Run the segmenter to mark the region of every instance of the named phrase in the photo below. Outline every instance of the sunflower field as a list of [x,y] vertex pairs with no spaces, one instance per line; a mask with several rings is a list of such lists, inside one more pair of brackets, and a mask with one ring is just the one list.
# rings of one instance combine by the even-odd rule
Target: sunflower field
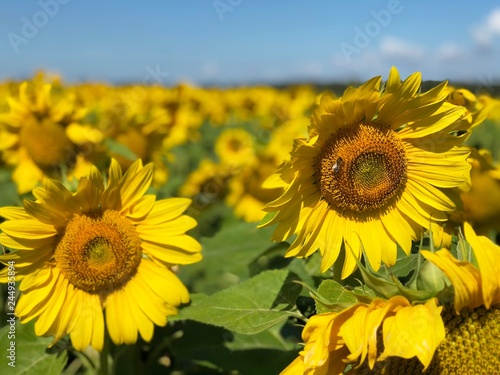
[[500,374],[500,174],[500,100],[490,93],[471,90],[445,82],[428,85],[418,72],[404,78],[395,67],[389,73],[337,92],[312,86],[204,88],[183,84],[172,87],[140,85],[111,86],[103,83],[65,84],[60,78],[39,73],[27,82],[0,82],[0,234],[1,348],[0,365],[2,374],[246,374],[272,375],[279,374]]

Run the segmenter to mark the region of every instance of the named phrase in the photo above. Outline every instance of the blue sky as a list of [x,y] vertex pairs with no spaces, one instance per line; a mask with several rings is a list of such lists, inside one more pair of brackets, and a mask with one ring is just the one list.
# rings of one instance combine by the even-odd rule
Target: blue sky
[[395,65],[405,77],[414,71],[421,71],[424,79],[441,80],[445,79],[487,82],[500,81],[500,3],[496,1],[438,1],[422,0],[346,1],[318,0],[314,1],[216,0],[158,0],[146,2],[119,0],[2,0],[0,7],[0,79],[11,78],[21,79],[29,77],[38,69],[60,74],[65,81],[150,82],[153,75],[161,84],[173,84],[183,80],[198,84],[215,84],[224,85],[297,81],[327,82],[332,81],[363,80],[378,75],[387,76],[390,66]]

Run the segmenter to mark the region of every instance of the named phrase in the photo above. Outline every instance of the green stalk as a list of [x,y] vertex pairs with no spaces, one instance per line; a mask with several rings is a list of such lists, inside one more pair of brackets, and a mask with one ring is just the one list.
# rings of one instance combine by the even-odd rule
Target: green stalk
[[101,352],[100,353],[100,362],[98,374],[101,375],[108,375],[109,373],[108,365],[109,345],[109,336],[107,330],[108,329],[105,329],[103,347]]

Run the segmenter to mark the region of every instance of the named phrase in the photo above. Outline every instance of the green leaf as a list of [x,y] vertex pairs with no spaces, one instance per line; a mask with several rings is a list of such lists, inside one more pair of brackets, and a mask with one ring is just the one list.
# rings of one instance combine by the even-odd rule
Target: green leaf
[[6,169],[1,168],[0,171],[0,183],[2,194],[0,194],[0,207],[7,206],[13,206],[18,205],[22,206],[21,200],[20,200],[17,192],[17,188],[16,184],[12,181],[11,176],[11,171]]
[[318,294],[323,298],[319,299],[315,299],[316,305],[316,310],[318,314],[332,311],[332,306],[337,305],[344,306],[348,304],[354,304],[358,301],[352,294],[352,293],[345,288],[334,280],[324,280],[321,284],[318,289]]
[[[297,355],[297,350],[285,350],[282,344],[278,344],[278,340],[270,338],[269,330],[251,336],[236,334],[225,329],[188,320],[183,322],[176,322],[175,327],[181,330],[169,337],[178,337],[171,342],[171,353],[176,360],[173,369],[185,374],[198,374],[215,373],[210,370],[218,369],[217,373],[230,374],[228,373],[247,374],[272,375],[280,373],[286,366],[294,360]],[[271,331],[278,331],[276,326]],[[294,346],[289,343],[285,347]]]
[[[0,329],[0,341],[3,353],[0,357],[0,366],[2,373],[9,374],[24,374],[28,375],[32,374],[57,375],[61,373],[67,362],[67,351],[58,352],[56,347],[49,349],[46,348],[52,343],[52,337],[39,337],[35,335],[33,321],[26,324],[21,324],[16,320],[16,324],[12,326],[9,324]],[[14,348],[13,352],[14,356],[10,357],[11,352],[10,348]]]
[[415,271],[418,261],[418,254],[411,254],[407,257],[405,253],[404,257],[398,258],[396,262],[392,267],[388,267],[387,269],[389,273],[396,277],[405,277],[409,275],[411,271]]
[[251,279],[202,299],[188,307],[181,310],[179,315],[174,319],[188,319],[225,328],[238,333],[247,334],[256,334],[285,321],[296,311],[295,302],[301,290],[301,286],[294,282],[298,278],[287,271],[281,270],[265,271]]
[[224,226],[214,237],[200,239],[203,247],[203,259],[199,262],[182,268],[179,276],[186,284],[190,285],[190,289],[194,292],[210,294],[233,285],[250,278],[249,264],[268,248],[273,245],[270,239],[272,230],[268,228],[262,229],[257,228],[255,224],[236,221]]
[[226,343],[227,347],[232,350],[268,349],[285,350],[293,350],[295,346],[292,342],[286,340],[281,336],[280,332],[283,327],[283,323],[279,325],[276,325],[266,330],[253,335],[234,333],[234,337],[232,342]]

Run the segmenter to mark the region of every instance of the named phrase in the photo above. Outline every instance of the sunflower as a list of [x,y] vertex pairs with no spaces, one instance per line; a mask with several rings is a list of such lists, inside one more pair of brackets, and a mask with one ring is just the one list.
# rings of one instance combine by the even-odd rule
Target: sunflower
[[83,86],[77,93],[83,104],[94,115],[90,117],[94,125],[102,131],[107,139],[102,150],[104,154],[116,159],[123,170],[127,170],[136,159],[141,159],[145,163],[152,162],[155,170],[153,186],[157,187],[165,183],[168,178],[168,170],[164,162],[171,156],[163,145],[163,143],[169,132],[168,125],[172,119],[169,113],[161,104],[163,90],[159,90],[155,87],[124,87],[112,89],[98,86]]
[[425,250],[421,252],[430,265],[438,267],[438,272],[432,271],[437,282],[446,279],[446,283],[435,283],[442,286],[429,292],[431,297],[423,301],[411,303],[406,297],[395,295],[387,299],[373,298],[370,303],[359,302],[344,308],[339,312],[329,312],[315,315],[308,320],[302,334],[305,345],[298,358],[285,369],[282,374],[402,374],[496,374],[500,366],[500,265],[497,260],[500,255],[500,248],[485,237],[477,236],[470,225],[464,224],[466,240],[475,255],[464,253],[465,257],[477,259],[474,263],[454,258],[450,251],[443,249],[433,253]]
[[222,132],[216,140],[214,148],[221,164],[231,166],[237,168],[252,163],[255,159],[255,143],[252,135],[244,129],[238,128],[233,129],[227,129]]
[[[147,342],[152,338],[154,325],[164,326],[169,315],[176,314],[176,306],[189,301],[188,291],[171,269],[173,265],[193,263],[201,259],[199,242],[184,233],[196,225],[196,220],[182,214],[190,203],[190,199],[176,198],[155,201],[155,195],[144,195],[153,178],[152,165],[143,166],[140,160],[136,161],[123,176],[117,161],[112,160],[107,185],[95,166],[88,175],[80,180],[77,191],[73,194],[57,181],[47,180],[45,187],[32,190],[37,201],[24,200],[24,208],[8,207],[0,209],[0,213],[7,221],[1,224],[0,243],[8,248],[17,250],[0,257],[2,264],[14,260],[22,294],[16,307],[16,313],[22,324],[37,318],[34,332],[40,336],[54,336],[53,344],[68,333],[75,349],[82,350],[91,345],[98,350],[102,350],[106,327],[112,341],[117,344],[131,344],[137,340],[138,334]],[[6,268],[0,274],[0,281],[7,282]]]
[[486,150],[472,150],[470,161],[472,167],[471,172],[471,185],[470,189],[460,194],[463,205],[463,215],[468,222],[472,223],[477,233],[488,233],[490,229],[500,230],[500,168],[494,164],[490,153]]
[[283,195],[267,205],[263,210],[277,214],[268,216],[261,226],[277,224],[272,240],[282,241],[296,233],[296,237],[285,256],[307,257],[319,248],[323,258],[320,270],[325,271],[336,261],[344,242],[346,251],[341,277],[345,278],[353,272],[361,251],[360,242],[364,245],[367,259],[374,270],[378,270],[382,262],[390,266],[396,262],[397,244],[409,255],[412,240],[419,240],[424,228],[429,228],[431,224],[446,221],[446,212],[456,209],[453,201],[445,194],[445,190],[468,182],[470,166],[467,162],[469,150],[461,146],[467,136],[468,121],[462,121],[467,109],[446,102],[446,82],[422,94],[417,93],[422,82],[420,73],[414,73],[402,83],[397,70],[392,68],[384,92],[380,91],[381,77],[373,78],[358,88],[348,88],[342,97],[336,100],[324,95],[312,116],[308,139],[297,139],[289,161],[278,170],[279,181],[275,183],[276,187],[286,185]]
[[13,179],[17,184],[19,193],[27,193],[39,182],[46,177],[58,177],[64,169],[75,170],[89,169],[91,165],[85,165],[85,159],[80,156],[91,153],[94,144],[100,143],[104,137],[98,129],[81,123],[85,114],[86,110],[75,104],[75,95],[62,96],[54,95],[53,85],[36,82],[25,82],[20,85],[18,99],[13,94],[6,99],[9,105],[9,112],[0,114],[0,134],[1,138],[0,149],[7,164],[15,167],[13,174]]
[[[373,368],[376,360],[383,360],[390,356],[397,356],[405,358],[415,357],[427,367],[432,359],[434,352],[445,336],[445,329],[440,315],[442,307],[437,306],[437,300],[433,298],[422,304],[414,306],[405,298],[401,296],[395,296],[388,300],[374,299],[370,304],[364,303],[358,303],[338,313],[333,312],[314,315],[307,323],[302,334],[305,345],[296,360],[291,363],[281,374],[286,375],[306,374],[310,375],[329,374],[343,374],[346,368],[346,363],[363,363],[366,359],[369,368]],[[380,342],[377,332],[383,329],[383,340],[385,347],[384,353],[377,353]],[[408,324],[409,320],[414,324]]]
[[230,180],[228,186],[229,191],[227,196],[226,201],[229,206],[234,207],[234,212],[237,217],[241,217],[247,222],[257,222],[263,217],[263,213],[262,209],[264,205],[280,196],[282,192],[282,188],[265,189],[262,185],[267,178],[272,175],[279,164],[276,153],[268,152],[257,154],[255,162],[245,166],[240,173],[235,174]]
[[195,205],[201,204],[201,206],[205,206],[222,197],[225,196],[227,183],[232,176],[231,171],[227,170],[220,165],[215,163],[209,159],[203,159],[198,166],[197,169],[191,172],[186,179],[185,183],[179,188],[179,195],[193,199]]

